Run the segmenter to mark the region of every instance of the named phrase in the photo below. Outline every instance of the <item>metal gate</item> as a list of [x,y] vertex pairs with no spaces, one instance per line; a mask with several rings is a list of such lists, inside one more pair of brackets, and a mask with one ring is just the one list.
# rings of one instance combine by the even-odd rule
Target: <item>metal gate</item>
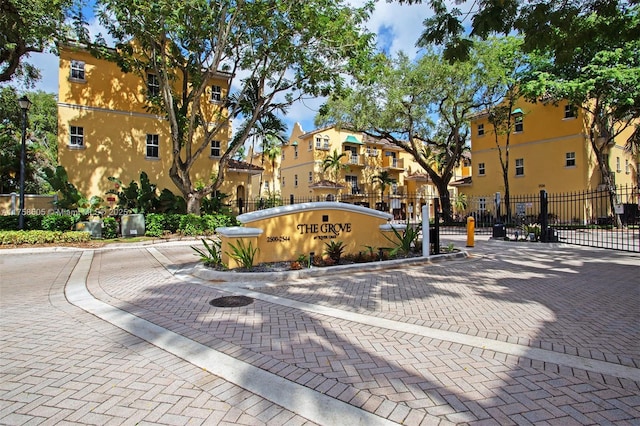
[[440,234],[456,234],[465,232],[466,217],[472,216],[475,220],[476,234],[492,235],[493,237],[511,239],[526,239],[535,231],[535,239],[545,242],[560,242],[577,245],[633,252],[640,252],[640,216],[638,187],[618,186],[612,192],[603,187],[590,191],[550,194],[543,190],[539,194],[510,196],[508,202],[498,194],[482,197],[470,197],[465,200],[464,209],[457,214],[458,220],[440,226]]

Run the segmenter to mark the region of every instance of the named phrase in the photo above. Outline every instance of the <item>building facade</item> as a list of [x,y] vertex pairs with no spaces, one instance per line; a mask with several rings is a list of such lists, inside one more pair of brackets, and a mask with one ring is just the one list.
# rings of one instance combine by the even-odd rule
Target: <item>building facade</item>
[[[66,170],[70,180],[85,197],[99,196],[112,205],[118,201],[106,192],[114,188],[108,177],[116,177],[126,184],[132,181],[139,182],[141,172],[146,172],[151,182],[157,185],[159,190],[166,188],[178,195],[182,195],[169,176],[172,159],[172,146],[169,124],[163,115],[151,112],[149,96],[159,95],[158,79],[152,72],[148,72],[145,79],[133,73],[123,73],[116,63],[96,58],[80,46],[72,43],[60,46],[58,109],[58,148],[59,162]],[[217,170],[219,159],[226,149],[231,136],[231,128],[226,128],[196,161],[191,173],[192,182],[208,182]],[[229,169],[221,191],[236,198],[250,199],[251,175],[256,172],[240,164]],[[215,111],[223,108],[222,101],[228,92],[228,80],[226,74],[221,73],[212,80],[203,97],[203,109],[213,117]],[[182,81],[176,81],[175,85],[181,85]]]
[[[328,201],[337,200],[390,212],[398,219],[418,219],[420,207],[426,204],[433,208],[433,198],[438,196],[435,187],[430,181],[426,173],[410,154],[399,147],[383,139],[377,139],[361,133],[331,126],[305,132],[297,122],[288,141],[282,148],[282,156],[280,166],[280,190],[285,201],[289,200],[302,201]],[[470,170],[463,161],[452,181],[463,178]],[[339,161],[325,169],[326,162],[339,157]],[[452,196],[456,196],[456,189],[451,187]]]
[[[582,109],[573,107],[566,102],[544,102],[530,103],[521,98],[515,105],[512,111],[513,130],[509,136],[508,182],[510,195],[540,194],[541,189],[554,194],[586,191],[607,190],[598,166],[596,154],[591,145],[586,118]],[[471,120],[471,155],[473,171],[473,178],[462,182],[458,187],[472,202],[468,209],[475,212],[495,212],[495,193],[505,194],[505,188],[499,150],[505,160],[507,134],[496,133],[487,113],[480,113]],[[636,185],[638,174],[637,158],[623,148],[633,129],[628,129],[607,146],[602,146],[602,153],[608,166],[612,173],[615,185]],[[589,212],[590,207],[586,205],[584,214],[580,221],[588,220],[589,216],[604,214],[604,212]],[[631,200],[617,200],[621,203],[629,203]]]

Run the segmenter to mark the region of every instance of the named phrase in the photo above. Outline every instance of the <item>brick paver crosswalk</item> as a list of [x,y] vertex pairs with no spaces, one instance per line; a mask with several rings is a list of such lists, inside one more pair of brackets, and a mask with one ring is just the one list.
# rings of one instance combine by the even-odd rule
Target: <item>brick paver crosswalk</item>
[[[78,250],[44,254],[0,253],[2,258],[0,424],[24,424],[28,422],[187,424],[273,424],[341,424],[321,411],[331,399],[378,419],[403,424],[640,424],[640,328],[640,259],[632,254],[571,247],[536,245],[515,248],[486,243],[466,257],[367,273],[363,271],[259,283],[233,272],[209,282],[188,274],[196,258],[188,244],[93,251],[86,281],[89,293],[115,310],[149,322],[177,336],[173,343],[235,360],[241,368],[265,372],[262,390],[251,392],[233,372],[213,374],[195,360],[177,358],[169,343],[149,343],[65,301],[63,289],[82,255]],[[256,301],[245,307],[217,308],[208,304],[212,299],[233,293],[251,295]],[[296,403],[296,394],[283,400],[268,388],[270,383],[291,384],[305,404],[318,404],[314,413]],[[49,266],[43,269],[32,267],[38,262]]]

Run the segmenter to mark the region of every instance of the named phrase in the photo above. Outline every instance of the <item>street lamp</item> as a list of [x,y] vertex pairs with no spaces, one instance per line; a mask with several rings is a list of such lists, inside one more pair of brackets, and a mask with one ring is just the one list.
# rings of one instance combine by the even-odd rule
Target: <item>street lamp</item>
[[18,229],[23,231],[24,227],[24,211],[25,207],[24,203],[25,179],[25,163],[27,116],[27,113],[33,103],[24,94],[18,101],[20,107],[22,111],[22,139],[21,146],[20,169],[20,193],[19,206]]

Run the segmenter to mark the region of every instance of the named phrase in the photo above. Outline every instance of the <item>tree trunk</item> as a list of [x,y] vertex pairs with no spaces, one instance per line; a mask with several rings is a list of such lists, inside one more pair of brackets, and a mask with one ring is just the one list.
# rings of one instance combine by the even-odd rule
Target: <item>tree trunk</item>
[[442,216],[446,224],[447,223],[452,221],[452,206],[449,192],[447,182],[442,179],[438,179],[437,181],[432,179],[438,191],[440,201],[440,205],[442,212]]
[[187,209],[187,213],[190,214],[200,215],[201,202],[202,194],[195,192],[190,192],[186,197]]

